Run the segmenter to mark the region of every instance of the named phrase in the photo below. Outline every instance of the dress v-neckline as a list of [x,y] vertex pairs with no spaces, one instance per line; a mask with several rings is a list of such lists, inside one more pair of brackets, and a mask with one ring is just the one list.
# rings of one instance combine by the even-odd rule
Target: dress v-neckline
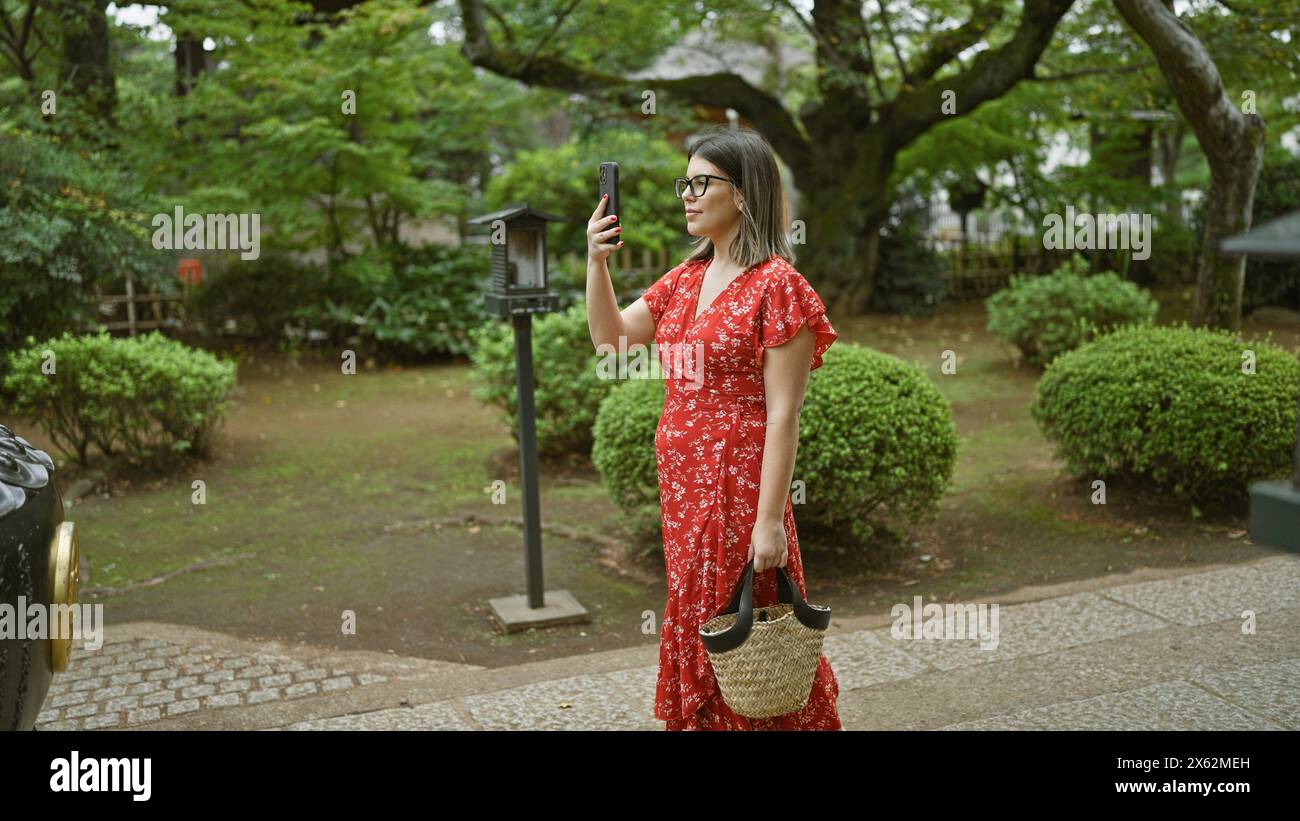
[[691,323],[692,328],[722,300],[735,283],[747,275],[756,265],[744,269],[731,280],[724,287],[703,310],[699,312],[699,300],[702,295],[703,283],[709,266],[712,261],[712,257],[701,261],[703,266],[699,275],[692,306],[692,312],[698,311]]

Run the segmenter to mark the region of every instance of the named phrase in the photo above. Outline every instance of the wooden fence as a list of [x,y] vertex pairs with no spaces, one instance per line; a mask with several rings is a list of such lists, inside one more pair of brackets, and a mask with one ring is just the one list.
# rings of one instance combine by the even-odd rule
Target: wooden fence
[[[188,328],[184,294],[137,293],[132,275],[128,272],[125,276],[125,294],[96,294],[86,298],[94,318],[88,324],[87,330],[127,331],[133,337],[137,332],[170,327]],[[153,318],[146,318],[136,306],[146,306]],[[121,316],[124,307],[126,316]]]

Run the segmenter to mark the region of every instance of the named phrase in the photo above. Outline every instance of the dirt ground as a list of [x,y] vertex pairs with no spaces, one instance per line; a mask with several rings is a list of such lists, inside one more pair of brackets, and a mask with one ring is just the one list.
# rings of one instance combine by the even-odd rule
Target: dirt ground
[[[546,589],[567,589],[592,613],[592,622],[502,636],[488,618],[488,599],[524,592],[521,528],[494,521],[519,517],[517,458],[512,438],[497,413],[472,399],[470,366],[463,361],[413,368],[361,366],[349,376],[333,361],[243,351],[238,392],[210,462],[166,477],[122,473],[69,509],[92,569],[84,601],[103,602],[108,620],[179,622],[238,635],[496,666],[656,642],[666,591],[661,560],[632,560],[619,548],[619,518],[593,469],[544,466],[541,491]],[[885,612],[899,599],[954,600],[1145,567],[1176,567],[1253,558],[1274,552],[1248,542],[1244,510],[1194,511],[1145,488],[1110,485],[1106,505],[1093,505],[1086,481],[1067,477],[1026,411],[1038,373],[1017,363],[1014,351],[987,334],[982,302],[967,302],[923,320],[873,315],[835,323],[842,338],[917,361],[953,404],[961,445],[954,487],[937,521],[915,528],[902,552],[868,554],[802,537],[810,597],[843,617]],[[1247,323],[1246,332],[1300,351],[1300,327]],[[1185,314],[1190,289],[1158,291],[1163,320]],[[958,353],[958,374],[941,376],[938,353],[950,347]],[[18,420],[5,421],[39,446],[49,447],[40,431]],[[507,504],[492,504],[492,482],[507,481]],[[70,466],[58,475],[64,491],[82,474]],[[357,634],[342,635],[341,626],[347,613],[356,614]],[[195,480],[204,481],[205,504],[194,504]]]

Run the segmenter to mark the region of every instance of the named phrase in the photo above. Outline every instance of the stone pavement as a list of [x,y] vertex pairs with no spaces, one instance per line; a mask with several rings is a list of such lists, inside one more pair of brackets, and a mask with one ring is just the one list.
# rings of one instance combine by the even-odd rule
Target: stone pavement
[[[1148,569],[1124,575],[1024,590],[983,600],[999,603],[1000,640],[995,650],[981,649],[979,640],[899,640],[891,637],[889,615],[834,620],[824,646],[840,685],[839,710],[845,729],[1300,729],[1300,556],[1281,554],[1251,563],[1184,570]],[[106,727],[152,729],[432,729],[465,730],[556,729],[663,729],[651,712],[658,658],[658,642],[649,636],[644,646],[494,669],[383,654],[253,642],[177,625],[136,623],[107,628],[104,646],[95,652],[76,650],[69,671],[58,675],[37,724],[40,730]],[[1243,631],[1245,610],[1255,613],[1254,635]]]

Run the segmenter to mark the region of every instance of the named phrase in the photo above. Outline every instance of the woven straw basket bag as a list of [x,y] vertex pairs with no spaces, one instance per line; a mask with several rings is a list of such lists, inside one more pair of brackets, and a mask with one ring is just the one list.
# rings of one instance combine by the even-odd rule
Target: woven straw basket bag
[[700,627],[699,634],[715,674],[723,700],[734,713],[751,718],[766,718],[783,715],[801,709],[807,704],[822,652],[824,635],[831,618],[830,608],[809,604],[799,592],[784,567],[776,567],[780,603],[755,609],[753,605],[754,561],[750,559],[727,607]]

